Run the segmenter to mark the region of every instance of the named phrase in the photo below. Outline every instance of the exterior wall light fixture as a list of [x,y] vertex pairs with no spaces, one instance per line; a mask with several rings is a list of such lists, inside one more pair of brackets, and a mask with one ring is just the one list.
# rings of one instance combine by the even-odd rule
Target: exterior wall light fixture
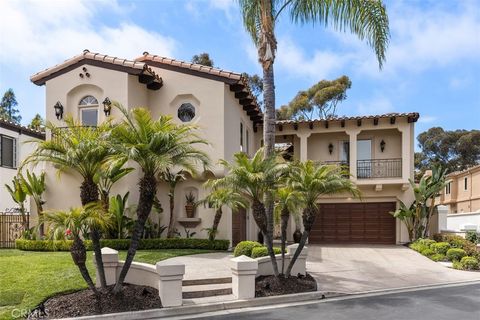
[[111,112],[111,106],[112,104],[109,98],[107,97],[106,97],[103,102],[104,109],[103,110],[105,114],[105,116],[109,116]]
[[58,101],[57,102],[54,106],[55,112],[55,114],[57,118],[57,120],[61,120],[63,117],[64,108],[62,104]]
[[328,148],[329,154],[332,154],[334,147],[332,143],[329,143]]
[[384,152],[386,143],[384,143],[386,142],[382,139],[380,143],[380,146],[381,152]]

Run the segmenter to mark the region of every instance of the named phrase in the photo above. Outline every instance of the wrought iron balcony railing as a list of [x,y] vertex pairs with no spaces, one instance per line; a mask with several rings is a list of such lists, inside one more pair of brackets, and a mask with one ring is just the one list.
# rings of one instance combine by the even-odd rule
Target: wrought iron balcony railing
[[379,159],[357,160],[357,178],[360,179],[385,178],[395,178],[402,177],[402,158],[396,158],[394,159]]

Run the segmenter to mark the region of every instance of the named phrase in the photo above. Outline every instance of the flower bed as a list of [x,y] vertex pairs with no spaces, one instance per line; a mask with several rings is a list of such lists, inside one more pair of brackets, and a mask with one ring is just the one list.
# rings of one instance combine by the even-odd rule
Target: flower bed
[[[227,250],[229,246],[229,240],[216,240],[184,238],[173,238],[167,239],[163,238],[161,239],[141,239],[139,245],[139,250],[154,249],[196,249],[219,250]],[[16,239],[16,248],[20,250],[29,251],[69,251],[73,241],[71,240],[36,240]],[[101,247],[108,247],[117,250],[128,250],[130,243],[130,239],[101,239]],[[85,244],[87,250],[92,250],[92,242],[86,239]]]

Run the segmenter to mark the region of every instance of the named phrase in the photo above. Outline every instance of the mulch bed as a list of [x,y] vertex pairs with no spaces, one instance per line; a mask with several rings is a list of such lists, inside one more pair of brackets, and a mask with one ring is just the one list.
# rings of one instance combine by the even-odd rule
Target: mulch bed
[[157,290],[149,287],[125,284],[121,295],[116,296],[111,292],[113,285],[103,290],[99,290],[101,293],[98,300],[92,291],[88,289],[68,294],[57,295],[47,300],[33,311],[28,317],[28,319],[47,319],[86,316],[108,313],[112,313],[150,309],[161,308],[162,306]]
[[263,297],[280,295],[297,293],[317,291],[317,284],[315,280],[311,275],[307,274],[306,276],[290,277],[289,278],[270,276],[261,276],[256,279],[255,290],[255,297]]

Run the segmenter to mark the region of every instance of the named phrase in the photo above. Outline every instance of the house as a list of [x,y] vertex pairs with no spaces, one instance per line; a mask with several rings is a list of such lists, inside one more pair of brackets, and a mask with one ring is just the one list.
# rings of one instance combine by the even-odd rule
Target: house
[[[195,123],[199,126],[201,135],[211,143],[203,149],[210,155],[214,165],[207,171],[180,183],[176,189],[175,212],[177,230],[184,236],[184,228],[197,231],[197,237],[207,238],[205,229],[212,225],[214,214],[213,209],[201,206],[197,208],[195,218],[186,218],[185,196],[192,192],[198,200],[209,194],[202,186],[206,179],[224,176],[224,168],[216,164],[219,159],[231,160],[234,154],[240,151],[252,155],[262,144],[262,113],[241,74],[153,55],[146,52],[136,60],[128,60],[85,51],[81,54],[32,76],[32,83],[46,86],[46,119],[61,127],[63,114],[71,114],[85,125],[94,126],[106,118],[102,102],[107,99],[117,101],[129,108],[140,106],[148,108],[154,117],[170,113],[178,123]],[[406,229],[388,213],[397,207],[398,199],[407,203],[413,201],[408,179],[413,177],[414,125],[420,115],[416,113],[407,113],[308,121],[277,121],[277,142],[287,147],[291,157],[302,160],[310,159],[325,163],[344,163],[348,165],[351,175],[362,191],[362,199],[352,199],[347,194],[321,198],[322,213],[310,239],[311,243],[365,243],[394,244],[408,241]],[[68,173],[61,175],[61,183],[57,182],[52,168],[48,168],[47,182],[49,186],[46,196],[48,207],[61,209],[80,205],[79,192],[80,178]],[[227,208],[220,223],[218,238],[230,239],[234,244],[243,239],[257,239],[257,229],[248,209],[233,213]],[[138,200],[137,182],[138,176],[134,173],[121,180],[114,188],[113,194],[130,191],[130,202]],[[155,217],[163,225],[168,225],[168,188],[161,182],[158,189],[158,197],[166,211],[160,216]],[[289,235],[290,240],[295,227],[292,219]],[[112,117],[119,117],[118,110],[112,110]]]
[[[25,142],[30,140],[41,139],[45,139],[44,133],[34,130],[0,118],[0,213],[5,212],[14,212],[18,206],[12,199],[5,187],[5,183],[11,185],[13,179],[17,174],[17,169],[21,162],[32,152],[34,145]],[[30,204],[29,199],[27,199],[26,207],[30,212]]]
[[447,175],[447,184],[440,197],[440,204],[447,206],[449,213],[459,213],[476,212],[480,211],[480,165],[477,165],[465,170],[453,172]]

